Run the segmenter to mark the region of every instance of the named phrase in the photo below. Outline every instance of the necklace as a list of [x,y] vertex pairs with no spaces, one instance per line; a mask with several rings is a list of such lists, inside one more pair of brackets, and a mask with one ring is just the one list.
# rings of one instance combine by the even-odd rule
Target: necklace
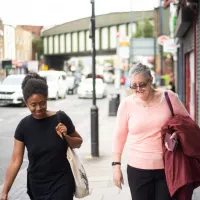
[[[154,94],[152,93],[152,98],[150,99],[148,99],[150,95],[148,95],[147,99],[146,103],[147,102],[146,104],[137,103],[137,102],[138,101],[134,100],[136,104],[139,104],[137,105],[144,107],[142,108],[147,108],[148,107],[148,103],[152,101],[154,98]],[[155,91],[152,90],[153,93]]]

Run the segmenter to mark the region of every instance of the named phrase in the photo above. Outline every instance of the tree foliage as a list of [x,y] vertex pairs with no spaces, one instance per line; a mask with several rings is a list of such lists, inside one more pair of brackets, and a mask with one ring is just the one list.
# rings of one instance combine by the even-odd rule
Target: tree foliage
[[139,22],[136,23],[136,32],[134,36],[136,38],[144,37],[145,38],[153,37],[154,35],[154,27],[150,21],[149,19],[144,19],[143,21]]
[[33,39],[32,44],[33,52],[36,53],[38,53],[38,58],[43,55],[43,49],[44,51],[43,45],[43,41],[41,37],[37,36]]

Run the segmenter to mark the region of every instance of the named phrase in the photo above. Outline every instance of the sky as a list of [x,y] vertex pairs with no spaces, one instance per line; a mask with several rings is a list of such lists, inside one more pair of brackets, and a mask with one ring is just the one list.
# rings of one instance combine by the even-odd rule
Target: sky
[[[90,0],[0,0],[0,17],[4,22],[5,24],[16,25],[37,25],[50,26],[60,24],[82,18],[91,16],[91,5]],[[153,10],[154,6],[158,6],[160,0],[95,0],[95,11],[96,15],[104,14],[109,13],[116,12],[120,12],[134,10],[134,11],[139,10]],[[132,9],[130,8],[132,4]]]

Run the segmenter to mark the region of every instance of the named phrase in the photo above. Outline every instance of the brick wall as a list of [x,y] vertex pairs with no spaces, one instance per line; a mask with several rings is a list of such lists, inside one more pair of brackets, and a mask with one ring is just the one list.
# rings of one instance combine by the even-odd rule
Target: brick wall
[[43,27],[44,26],[35,26],[21,25],[22,28],[28,31],[32,32],[32,34],[36,36],[40,36],[41,35],[41,31]]
[[16,46],[16,60],[27,61],[32,60],[32,33],[30,32],[25,30],[19,26],[17,26],[15,30]]

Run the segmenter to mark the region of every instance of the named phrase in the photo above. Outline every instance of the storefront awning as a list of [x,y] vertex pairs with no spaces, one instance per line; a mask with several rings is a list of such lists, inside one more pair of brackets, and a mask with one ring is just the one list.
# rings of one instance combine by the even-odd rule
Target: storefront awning
[[193,10],[191,8],[187,7],[182,7],[184,8],[180,8],[177,20],[176,30],[175,33],[176,37],[183,37],[189,28],[190,26],[193,22]]

